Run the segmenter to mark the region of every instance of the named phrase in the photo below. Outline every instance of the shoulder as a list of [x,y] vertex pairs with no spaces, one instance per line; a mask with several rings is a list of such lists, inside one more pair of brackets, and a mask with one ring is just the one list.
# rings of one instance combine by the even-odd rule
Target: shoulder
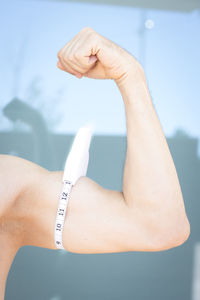
[[0,217],[4,215],[14,204],[18,196],[22,191],[25,186],[27,186],[27,182],[32,180],[30,179],[35,177],[36,174],[40,174],[42,172],[48,172],[47,170],[34,163],[23,158],[17,156],[4,154],[0,154],[0,183],[1,181],[0,188]]

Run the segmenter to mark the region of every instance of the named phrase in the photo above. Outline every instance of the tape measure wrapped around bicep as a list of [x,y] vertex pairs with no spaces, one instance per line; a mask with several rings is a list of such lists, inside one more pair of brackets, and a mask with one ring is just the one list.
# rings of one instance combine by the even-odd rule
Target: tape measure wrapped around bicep
[[91,141],[92,133],[93,133],[92,126],[85,127],[81,127],[78,131],[74,139],[69,153],[66,160],[64,168],[64,172],[62,180],[63,182],[63,188],[60,196],[55,225],[55,232],[54,237],[55,244],[58,249],[64,249],[62,242],[62,235],[65,218],[70,192],[72,187],[81,176],[86,176],[88,167],[89,159],[89,150]]

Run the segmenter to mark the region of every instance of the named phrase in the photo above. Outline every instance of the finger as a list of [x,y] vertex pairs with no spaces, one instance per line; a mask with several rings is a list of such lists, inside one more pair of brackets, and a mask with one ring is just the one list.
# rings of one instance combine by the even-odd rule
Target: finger
[[78,34],[76,35],[62,47],[57,54],[57,55],[59,59],[61,54],[62,56],[65,51],[66,53],[66,50],[70,48],[72,44],[77,38]]
[[[77,51],[70,55],[68,61],[71,66],[78,72],[83,74],[87,72],[92,68],[93,68],[98,59],[97,58],[95,55],[92,55],[88,57],[84,55],[84,54],[79,51]],[[65,57],[64,59],[66,59]]]
[[91,30],[84,29],[77,35],[77,39],[75,39],[69,44],[64,47],[62,52],[61,53],[63,60],[70,64],[72,68],[79,72],[83,74],[89,71],[94,64],[97,60],[97,57],[91,53],[95,50],[91,48],[93,39],[91,41]]
[[[68,68],[67,69],[71,74],[75,74],[77,76],[82,76],[79,74],[83,74],[86,73],[92,68],[95,66],[95,62],[98,60],[96,56],[91,54],[93,54],[94,49],[92,48],[91,50],[91,29],[90,29],[85,28],[82,30],[70,41],[58,52],[58,57],[60,61],[64,68]],[[62,70],[64,69],[60,66]]]
[[[84,60],[84,58],[86,58],[84,55],[85,53],[81,50],[85,48],[84,47],[85,43],[88,43],[88,34],[84,33],[86,34],[81,35],[79,39],[75,40],[73,44],[73,47],[68,48],[68,57],[73,57],[73,59],[72,63],[74,63],[78,67],[83,69],[82,72],[86,72],[88,69],[88,63],[87,59]],[[80,68],[79,71],[80,73]],[[83,59],[81,59],[82,57]]]
[[59,68],[68,72],[73,75],[77,76],[79,78],[83,77],[82,76],[82,71],[79,67],[77,71],[77,69],[76,65],[71,63],[71,62],[68,57],[69,57],[69,52],[73,47],[74,42],[76,37],[74,37],[71,41],[66,44],[58,53],[57,55],[59,60],[58,65]]
[[75,58],[69,58],[68,61],[65,57],[64,60],[64,62],[68,64],[74,71],[80,74],[83,74],[88,71],[89,68],[88,67],[84,67],[77,64],[79,63],[76,63]]
[[88,63],[86,66],[86,62],[84,65],[82,61],[80,63],[79,56],[83,56],[84,55],[77,52],[79,51],[75,49],[81,49],[81,47],[80,38],[79,40],[70,45],[62,50],[60,57],[61,58],[63,63],[67,63],[69,65],[75,70],[79,73],[83,74],[83,73],[87,72],[91,65],[88,66]]
[[63,59],[58,59],[61,61],[62,70],[63,70],[69,73],[78,77],[79,78],[83,77],[81,76],[83,75],[75,70],[74,69],[74,68],[65,61],[61,60]]
[[59,61],[61,60],[58,60],[57,65],[58,68],[62,70],[66,70],[65,69],[61,62]]
[[57,65],[60,69],[64,69],[65,71],[65,67],[63,63],[64,61],[64,55],[68,56],[69,50],[70,50],[75,39],[77,39],[77,36],[75,36],[68,42],[58,51],[57,56],[59,61],[58,61]]

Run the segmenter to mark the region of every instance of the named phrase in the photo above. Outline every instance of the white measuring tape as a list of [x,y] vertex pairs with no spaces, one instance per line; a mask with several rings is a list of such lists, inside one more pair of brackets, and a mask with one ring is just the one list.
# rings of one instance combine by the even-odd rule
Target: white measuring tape
[[65,219],[66,212],[70,194],[72,187],[81,176],[86,176],[87,171],[88,167],[89,157],[89,151],[92,134],[92,127],[81,127],[78,131],[75,137],[68,156],[65,163],[64,172],[62,182],[63,182],[63,186],[59,201],[55,225],[55,229],[54,238],[55,244],[58,249],[64,249],[63,244],[62,237]]

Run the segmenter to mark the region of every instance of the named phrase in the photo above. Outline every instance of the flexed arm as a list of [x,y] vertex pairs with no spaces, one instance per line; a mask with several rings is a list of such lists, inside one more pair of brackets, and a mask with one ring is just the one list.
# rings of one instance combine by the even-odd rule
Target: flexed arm
[[[59,60],[58,64],[59,68],[80,78],[83,76],[95,79],[113,79],[120,91],[125,105],[127,132],[127,151],[124,169],[123,186],[123,192],[105,189],[96,182],[85,176],[80,177],[72,189],[69,200],[63,232],[63,245],[66,250],[78,253],[100,253],[134,251],[160,251],[181,245],[189,236],[190,228],[176,171],[164,134],[152,103],[143,69],[136,59],[125,50],[96,32],[92,28],[85,27],[59,51],[58,56]],[[30,245],[52,249],[56,249],[54,242],[54,229],[59,196],[62,190],[62,183],[63,171],[51,172],[29,161],[18,157],[6,155],[0,155],[0,244],[5,246],[0,248],[0,299],[3,299],[6,277],[16,252],[21,246]]]
[[[126,116],[127,138],[127,151],[124,169],[123,184],[123,194],[124,200],[131,213],[133,234],[132,238],[133,242],[133,250],[162,250],[179,245],[185,241],[189,235],[190,231],[190,226],[185,211],[184,204],[179,182],[173,160],[170,152],[160,123],[153,106],[148,88],[144,71],[142,67],[135,58],[125,50],[96,32],[92,28],[84,27],[82,31],[63,47],[58,54],[58,67],[80,78],[84,76],[97,79],[113,79],[117,85],[124,101]],[[92,67],[87,63],[91,59]]]

